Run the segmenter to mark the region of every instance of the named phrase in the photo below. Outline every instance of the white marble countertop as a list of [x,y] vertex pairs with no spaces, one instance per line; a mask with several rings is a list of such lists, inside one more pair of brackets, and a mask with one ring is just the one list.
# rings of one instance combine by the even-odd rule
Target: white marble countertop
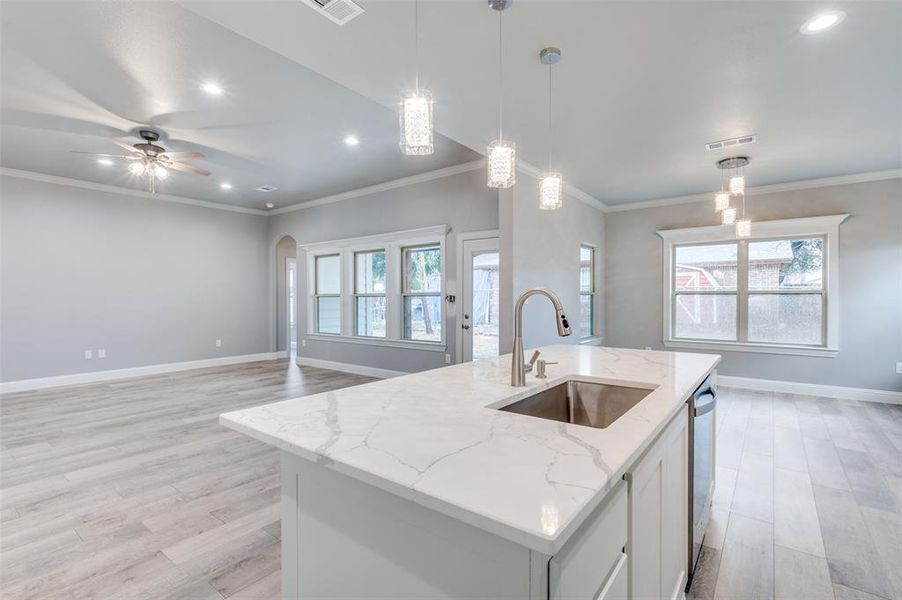
[[[488,362],[462,364],[223,414],[220,423],[264,442],[540,552],[553,555],[658,434],[720,359],[717,355],[631,350],[593,346],[555,345],[541,348],[543,358],[560,363],[548,366],[548,379],[541,380],[528,373],[526,388],[510,387],[510,354]],[[571,378],[657,388],[640,403],[604,430],[494,410],[488,407],[503,406]]]

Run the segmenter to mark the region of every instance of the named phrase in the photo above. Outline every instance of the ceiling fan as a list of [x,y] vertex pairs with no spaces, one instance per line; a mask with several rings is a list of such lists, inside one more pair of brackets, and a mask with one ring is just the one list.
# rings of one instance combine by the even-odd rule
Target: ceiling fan
[[159,133],[151,130],[140,130],[139,135],[145,142],[131,145],[115,140],[110,140],[130,153],[126,155],[118,155],[77,151],[72,152],[100,157],[124,159],[130,161],[128,165],[128,171],[135,176],[148,176],[149,190],[154,194],[156,179],[163,180],[168,178],[171,170],[203,176],[209,176],[211,172],[186,163],[181,161],[187,159],[204,158],[204,154],[199,152],[172,152],[155,143],[160,139]]

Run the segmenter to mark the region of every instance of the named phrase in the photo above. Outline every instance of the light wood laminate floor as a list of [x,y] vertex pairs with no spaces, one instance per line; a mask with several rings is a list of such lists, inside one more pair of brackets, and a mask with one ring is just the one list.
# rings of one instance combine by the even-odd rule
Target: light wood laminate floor
[[[217,425],[220,412],[367,382],[369,378],[292,365],[282,360],[3,396],[0,438],[0,598],[276,599],[280,588],[278,455],[274,450]],[[902,439],[902,407],[722,388],[718,412],[718,482],[714,513],[691,598],[902,599]]]

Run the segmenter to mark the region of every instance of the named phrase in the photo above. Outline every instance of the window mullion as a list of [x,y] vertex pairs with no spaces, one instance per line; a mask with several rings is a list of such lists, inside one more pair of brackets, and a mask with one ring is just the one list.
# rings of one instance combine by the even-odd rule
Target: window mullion
[[748,273],[749,267],[748,263],[749,251],[748,241],[742,240],[738,242],[737,263],[737,338],[738,342],[746,342],[748,338]]

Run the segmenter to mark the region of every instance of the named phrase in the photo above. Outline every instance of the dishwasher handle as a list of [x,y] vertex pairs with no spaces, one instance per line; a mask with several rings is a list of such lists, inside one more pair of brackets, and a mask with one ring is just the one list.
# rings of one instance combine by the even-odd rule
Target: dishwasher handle
[[702,416],[712,411],[716,405],[716,390],[710,383],[710,378],[707,378],[694,393],[692,405],[693,409],[693,417],[697,417]]

